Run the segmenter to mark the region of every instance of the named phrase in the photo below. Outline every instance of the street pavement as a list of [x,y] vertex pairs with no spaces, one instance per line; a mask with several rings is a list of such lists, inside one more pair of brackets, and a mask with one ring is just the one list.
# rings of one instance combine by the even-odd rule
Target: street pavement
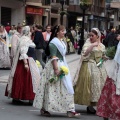
[[[57,120],[61,119],[65,120],[70,119],[68,118],[67,118],[66,114],[52,113],[52,117],[46,117],[40,116],[40,114],[39,110],[33,107],[28,105],[29,104],[19,105],[13,105],[12,103],[12,99],[9,99],[6,97],[4,95],[5,90],[8,79],[9,74],[10,70],[0,70],[0,120],[54,120],[59,119]],[[75,73],[78,66],[79,58],[80,60],[80,55],[75,54],[71,54],[66,56],[69,68],[70,68],[70,70],[72,78],[73,78]],[[76,105],[76,111],[81,113],[81,117],[78,119],[83,120],[103,120],[103,119],[95,115],[91,115],[86,113],[86,106]],[[77,118],[70,118],[72,120],[74,120]]]

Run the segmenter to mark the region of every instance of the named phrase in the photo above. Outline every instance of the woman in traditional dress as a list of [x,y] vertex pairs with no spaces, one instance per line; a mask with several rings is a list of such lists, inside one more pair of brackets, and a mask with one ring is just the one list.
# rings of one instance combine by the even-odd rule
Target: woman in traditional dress
[[74,43],[74,39],[70,30],[68,30],[66,34],[66,38],[67,46],[67,52],[70,53],[75,53]]
[[16,31],[16,26],[14,25],[12,26],[11,27],[11,28],[9,32],[9,42],[11,45],[11,41],[13,34],[14,36],[14,32],[15,34],[17,30]]
[[11,41],[11,64],[12,62],[14,57],[16,53],[18,42],[19,44],[19,40],[21,36],[22,27],[20,25],[19,27],[18,25],[17,30],[13,35]]
[[34,54],[35,56],[35,45],[32,41],[30,37],[30,27],[28,26],[24,26],[22,30],[22,36],[19,41],[17,48],[16,54],[13,60],[13,63],[9,78],[8,83],[5,94],[7,96],[13,98],[13,102],[20,102],[20,100],[27,100],[32,101],[34,98],[36,90],[40,80],[40,75],[38,67],[36,64]]
[[70,72],[69,71],[68,75],[63,76],[63,78],[58,77],[58,80],[51,83],[50,80],[51,79],[56,75],[58,76],[60,75],[60,71],[59,67],[62,66],[62,65],[67,67],[68,68],[65,57],[66,51],[66,47],[63,41],[62,40],[64,36],[65,32],[65,27],[61,25],[57,26],[55,26],[52,32],[51,37],[49,42],[49,46],[47,47],[46,52],[48,55],[50,54],[51,59],[49,60],[44,69],[42,74],[40,82],[34,101],[33,106],[39,109],[40,109],[41,115],[43,115],[50,116],[50,112],[56,112],[63,113],[67,113],[68,117],[77,117],[81,115],[75,111],[74,96],[74,92],[70,74]]
[[[107,66],[109,66],[107,70],[108,77],[107,78],[101,94],[100,98],[98,102],[97,109],[97,115],[103,117],[104,119],[105,120],[111,119],[112,120],[120,120],[120,42],[118,44],[116,53],[114,59],[108,61]],[[120,35],[119,35],[117,39],[120,41]]]
[[93,28],[90,33],[90,39],[89,37],[84,45],[82,50],[81,61],[82,62],[80,67],[79,68],[75,77],[74,81],[77,81],[75,87],[75,103],[78,104],[83,105],[87,105],[87,112],[95,114],[96,110],[92,107],[95,106],[98,101],[99,98],[107,76],[106,74],[106,70],[103,63],[101,65],[102,61],[105,51],[105,47],[100,41],[101,34],[99,30],[97,28]]
[[11,66],[10,60],[9,47],[9,40],[8,35],[4,27],[4,26],[1,25],[0,28],[0,68],[10,68]]

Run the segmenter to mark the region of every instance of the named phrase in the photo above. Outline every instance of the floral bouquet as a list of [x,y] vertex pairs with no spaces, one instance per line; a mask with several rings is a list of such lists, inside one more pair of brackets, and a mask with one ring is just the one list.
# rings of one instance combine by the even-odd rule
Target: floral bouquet
[[54,80],[56,83],[59,79],[60,78],[61,79],[66,75],[70,72],[69,71],[67,67],[65,66],[61,66],[60,69],[60,73],[62,73],[58,76],[54,75],[49,81],[51,84]]
[[68,38],[65,40],[68,42],[70,42],[70,39]]
[[39,69],[41,65],[39,61],[37,60],[36,59],[36,63],[38,67]]
[[[113,59],[115,55],[116,51],[116,47],[115,46],[107,48],[105,54],[107,59]],[[105,61],[102,57],[99,62],[98,64],[97,62],[97,67],[101,67],[104,61]]]
[[9,44],[9,48],[11,48],[11,44]]
[[108,58],[113,59],[115,55],[116,51],[116,47],[114,46],[112,47],[110,47],[106,49],[106,53],[105,53],[107,57],[110,57]]

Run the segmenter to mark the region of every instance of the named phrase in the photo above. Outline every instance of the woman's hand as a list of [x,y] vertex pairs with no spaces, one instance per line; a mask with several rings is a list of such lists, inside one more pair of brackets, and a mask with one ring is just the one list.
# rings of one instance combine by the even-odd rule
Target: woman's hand
[[28,73],[29,70],[29,68],[28,64],[25,64],[24,66]]
[[104,61],[110,60],[108,59],[110,58],[104,55],[103,57],[102,57]]
[[95,42],[91,44],[88,48],[84,54],[84,56],[86,56],[92,51],[94,47],[97,47],[99,43],[97,42]]
[[60,71],[57,69],[54,70],[55,75],[59,76],[60,75]]
[[97,47],[99,44],[99,42],[96,42],[92,43],[93,47]]

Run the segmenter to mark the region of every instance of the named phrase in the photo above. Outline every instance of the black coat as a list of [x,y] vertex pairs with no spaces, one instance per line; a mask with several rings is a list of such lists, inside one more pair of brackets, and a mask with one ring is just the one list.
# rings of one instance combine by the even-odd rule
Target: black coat
[[35,43],[36,47],[36,49],[44,49],[44,51],[46,47],[46,43],[45,42],[41,31],[35,31],[35,34],[33,42]]
[[112,33],[109,33],[107,37],[105,39],[105,46],[108,47],[117,46],[118,42],[119,42],[116,38],[116,34],[111,32]]
[[29,47],[27,54],[28,56],[34,58],[32,59],[36,60],[35,48]]

